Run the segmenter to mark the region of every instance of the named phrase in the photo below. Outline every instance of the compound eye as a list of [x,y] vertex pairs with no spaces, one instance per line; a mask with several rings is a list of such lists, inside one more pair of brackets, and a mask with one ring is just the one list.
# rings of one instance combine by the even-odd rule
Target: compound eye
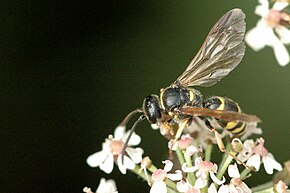
[[161,109],[159,104],[159,100],[158,96],[154,95],[149,95],[144,99],[143,106],[144,113],[150,123],[154,124],[157,123],[158,119],[162,118],[161,117]]

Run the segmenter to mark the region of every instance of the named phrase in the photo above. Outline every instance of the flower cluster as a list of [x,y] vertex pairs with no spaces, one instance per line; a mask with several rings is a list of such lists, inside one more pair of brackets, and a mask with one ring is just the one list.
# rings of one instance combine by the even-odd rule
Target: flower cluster
[[290,30],[287,28],[290,24],[290,15],[283,10],[288,6],[289,2],[275,2],[272,8],[270,8],[268,0],[259,0],[259,4],[256,8],[255,13],[262,18],[257,22],[256,26],[248,31],[245,37],[245,41],[246,41],[248,45],[256,51],[258,51],[266,46],[269,46],[273,48],[275,56],[278,62],[282,67],[288,64],[290,60],[289,58],[289,54],[285,46],[290,44]]

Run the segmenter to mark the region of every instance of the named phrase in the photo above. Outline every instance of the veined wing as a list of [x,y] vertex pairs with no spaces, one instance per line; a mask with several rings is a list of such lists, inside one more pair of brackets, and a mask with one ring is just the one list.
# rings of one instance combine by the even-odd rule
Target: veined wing
[[215,84],[224,77],[236,67],[240,62],[244,55],[245,50],[245,46],[243,40],[244,35],[245,31],[245,15],[241,9],[233,9],[223,15],[213,27],[207,36],[203,44],[198,52],[194,58],[190,63],[186,69],[178,78],[174,84],[178,84],[185,87],[192,86],[200,86],[207,87],[211,86]]

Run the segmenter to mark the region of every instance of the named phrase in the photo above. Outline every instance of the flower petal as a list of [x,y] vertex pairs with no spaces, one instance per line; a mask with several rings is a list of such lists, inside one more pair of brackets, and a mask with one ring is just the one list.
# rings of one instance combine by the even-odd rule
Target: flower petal
[[204,179],[200,177],[201,178],[198,178],[196,179],[194,187],[199,189],[204,188],[207,184],[207,179]]
[[165,164],[164,169],[163,170],[167,172],[168,172],[172,169],[173,165],[173,163],[169,160],[164,160],[166,161],[161,162]]
[[101,151],[97,152],[89,156],[86,161],[89,166],[92,167],[97,167],[101,165],[107,157],[109,153],[109,152],[104,151]]
[[263,17],[267,15],[269,11],[269,4],[268,0],[259,0],[260,5],[257,5],[255,10],[255,14],[256,14]]
[[267,156],[263,156],[262,159],[266,173],[271,174],[273,174],[273,169],[275,169],[279,171],[283,170],[282,169],[282,168],[281,164],[276,161],[271,153],[270,152]]
[[232,165],[229,165],[228,168],[228,173],[231,178],[240,178],[240,174],[236,164]]
[[199,169],[198,166],[187,167],[187,163],[184,163],[182,166],[182,171],[187,172],[185,173],[189,173],[197,171]]
[[261,20],[259,20],[256,26],[248,31],[245,36],[245,41],[254,51],[258,51],[263,48],[264,48],[267,42],[266,43],[268,36],[267,38],[267,33],[265,33],[265,32],[267,28],[263,23],[265,22]]
[[210,176],[213,181],[214,182],[219,185],[223,184],[225,182],[225,178],[224,175],[222,180],[219,180],[212,171],[208,172],[210,173]]
[[117,140],[121,140],[125,134],[126,127],[124,126],[117,126],[115,130],[114,131],[114,139]]
[[289,3],[287,2],[278,2],[278,1],[274,3],[273,8],[274,9],[280,11],[287,7]]
[[[132,134],[128,143],[129,146],[133,146],[138,145],[141,141],[141,137],[134,132],[132,133],[134,134]],[[127,138],[129,134],[129,130],[125,135],[124,139],[128,139]]]
[[106,173],[108,173],[108,174],[112,172],[114,164],[114,159],[113,154],[108,154],[108,155],[104,162],[100,165],[100,169]]
[[279,36],[280,37],[280,41],[285,44],[289,44],[290,42],[290,31],[289,29],[285,27],[280,25],[279,27],[278,25],[275,29],[275,30]]
[[183,176],[182,175],[182,171],[180,170],[176,170],[175,173],[167,173],[166,177],[167,177],[173,181],[177,181],[181,180]]
[[249,166],[254,166],[257,171],[259,170],[261,162],[260,157],[259,155],[255,154],[251,156],[248,160],[246,164]]
[[178,182],[177,183],[176,187],[179,192],[185,192],[190,189],[191,185],[187,182],[183,180],[182,180]]
[[161,181],[155,181],[152,185],[151,190],[150,188],[150,193],[167,193],[166,185],[165,182]]
[[98,193],[112,193],[116,191],[117,191],[116,185],[114,180],[107,180],[106,182],[105,178],[101,178],[99,185],[96,191]]
[[133,162],[136,163],[136,164],[141,162],[142,160],[142,156],[144,152],[143,149],[139,148],[136,148],[128,147],[127,146],[126,151],[131,159],[132,159]]
[[214,184],[213,183],[209,186],[208,191],[208,193],[217,193],[217,189],[216,189]]
[[135,168],[135,164],[128,156],[124,155],[123,159],[124,159],[122,163],[122,155],[119,155],[117,159],[118,167],[122,174],[126,174],[126,169],[134,170],[133,169]]
[[289,54],[286,48],[278,38],[274,41],[273,42],[273,47],[275,56],[278,62],[281,66],[284,66],[288,64],[290,60]]

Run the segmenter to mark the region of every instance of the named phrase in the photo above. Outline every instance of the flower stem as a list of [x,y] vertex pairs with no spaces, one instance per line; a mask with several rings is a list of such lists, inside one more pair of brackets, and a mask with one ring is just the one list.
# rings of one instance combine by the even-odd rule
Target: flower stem
[[247,178],[249,173],[253,170],[248,169],[250,168],[245,168],[241,173],[240,177],[241,176],[240,178],[243,180]]
[[[193,172],[189,172],[187,176],[187,178],[189,182],[192,186],[194,185],[196,180],[195,176]],[[191,157],[187,155],[186,154],[185,152],[184,155],[186,161],[187,167],[191,167],[193,166]]]
[[176,150],[176,153],[180,163],[180,167],[181,166],[185,163],[185,160],[182,152],[178,147]]
[[258,192],[260,193],[265,192],[269,192],[269,190],[271,190],[274,184],[272,181],[270,181],[266,183],[261,185],[256,186],[252,188],[251,187],[252,192]]
[[228,166],[231,162],[233,159],[233,157],[229,155],[228,155],[224,157],[220,165],[221,166],[218,171],[217,176],[218,179],[221,180],[223,175],[224,175],[225,172],[228,167]]
[[170,187],[166,189],[170,189],[169,188],[173,191],[178,192],[176,186],[176,184],[174,182],[167,178],[167,180],[166,178],[164,182],[166,183],[167,187]]
[[145,174],[139,165],[136,165],[134,169],[132,171],[139,176],[145,180],[148,181],[149,184],[149,179],[151,182],[151,176],[145,175]]
[[205,159],[206,161],[210,161],[211,157],[212,149],[213,147],[212,143],[208,143],[206,147],[205,154]]

